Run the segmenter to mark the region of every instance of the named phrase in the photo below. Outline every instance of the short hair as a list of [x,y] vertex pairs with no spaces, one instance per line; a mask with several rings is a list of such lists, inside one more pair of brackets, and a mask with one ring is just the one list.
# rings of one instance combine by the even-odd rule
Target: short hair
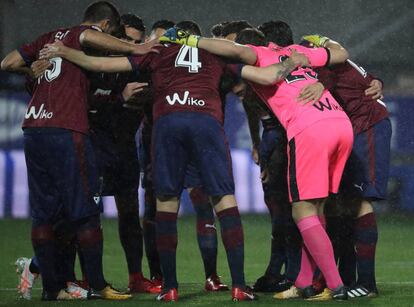
[[121,20],[124,25],[128,27],[131,27],[139,31],[144,32],[145,32],[146,28],[143,22],[142,18],[134,14],[129,13],[121,16]]
[[262,32],[257,29],[253,28],[248,28],[239,32],[236,37],[235,42],[243,45],[248,44],[256,46],[264,46],[266,45],[266,41],[265,36]]
[[117,38],[121,39],[125,39],[129,40],[130,38],[126,35],[125,28],[124,26],[119,26],[121,27],[117,27],[114,32],[111,33],[111,35]]
[[268,21],[259,26],[258,29],[265,35],[267,43],[272,42],[282,47],[288,46],[293,44],[293,36],[292,31],[289,25],[282,21]]
[[185,20],[187,21],[181,21],[178,23],[176,25],[177,28],[182,29],[194,35],[201,35],[201,30],[199,26],[196,22],[189,20]]
[[241,31],[247,28],[253,28],[253,26],[251,24],[244,20],[239,20],[241,21],[234,21],[230,22],[223,27],[221,34],[221,36],[225,37],[229,35],[230,34],[234,33],[238,34]]
[[224,22],[223,22],[213,25],[210,30],[211,35],[214,36],[218,37],[222,36],[222,31],[225,25],[226,25],[230,22],[226,21]]
[[161,28],[166,30],[175,26],[175,22],[165,19],[161,19],[163,20],[159,20],[154,23],[151,28],[151,31],[158,28]]
[[118,9],[111,3],[107,1],[98,1],[89,5],[86,9],[84,13],[83,20],[85,22],[95,22],[93,23],[99,22],[103,20],[108,19],[111,26],[119,26],[120,22],[120,15]]

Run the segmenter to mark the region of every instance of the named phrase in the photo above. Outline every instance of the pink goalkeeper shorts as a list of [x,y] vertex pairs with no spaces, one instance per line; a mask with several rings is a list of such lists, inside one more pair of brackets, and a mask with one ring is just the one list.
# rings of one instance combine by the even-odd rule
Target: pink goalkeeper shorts
[[351,152],[353,143],[353,132],[351,122],[347,119],[337,118],[321,120],[305,129],[289,141],[288,150],[289,165],[288,166],[288,177],[289,195],[291,202],[296,202],[302,200],[325,198],[331,193],[337,193],[346,162]]

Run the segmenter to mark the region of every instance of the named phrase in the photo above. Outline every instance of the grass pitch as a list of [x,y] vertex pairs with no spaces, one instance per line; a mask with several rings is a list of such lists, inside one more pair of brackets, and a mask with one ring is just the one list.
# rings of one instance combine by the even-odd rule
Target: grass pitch
[[[178,306],[231,306],[240,305],[269,306],[273,305],[302,306],[327,306],[334,305],[371,306],[414,306],[414,216],[398,216],[392,215],[379,217],[379,228],[380,234],[377,252],[377,278],[380,297],[373,299],[359,299],[346,302],[327,302],[323,303],[305,302],[300,300],[286,301],[276,301],[271,294],[260,294],[259,300],[255,302],[246,302],[234,303],[230,301],[230,292],[214,293],[203,292],[204,277],[202,263],[196,240],[195,227],[195,219],[191,217],[179,217],[179,244],[177,254],[178,261],[177,265],[178,277],[180,284]],[[154,306],[164,304],[154,301],[154,295],[146,294],[136,294],[132,300],[120,302],[112,301],[58,302],[40,302],[40,282],[36,283],[32,301],[17,300],[16,284],[17,280],[13,264],[16,258],[23,256],[30,257],[32,253],[30,238],[30,222],[26,220],[7,220],[0,220],[0,306],[145,306]],[[264,273],[270,253],[270,222],[268,216],[242,216],[245,236],[245,269],[247,281],[251,284]],[[104,253],[104,267],[106,279],[116,287],[123,289],[127,287],[128,278],[126,264],[122,248],[118,239],[117,220],[103,220],[105,242]],[[231,283],[224,250],[220,242],[219,247],[218,271],[225,283]],[[145,257],[143,263],[144,275],[149,275]]]

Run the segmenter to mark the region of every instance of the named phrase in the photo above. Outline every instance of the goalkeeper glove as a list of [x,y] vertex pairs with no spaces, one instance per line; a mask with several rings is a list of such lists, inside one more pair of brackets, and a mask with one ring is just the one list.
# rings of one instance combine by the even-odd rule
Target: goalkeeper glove
[[302,37],[302,40],[308,41],[316,47],[324,47],[326,43],[330,40],[328,37],[322,36],[318,34],[313,34],[315,35],[307,35]]
[[173,27],[173,28],[168,29],[164,34],[164,35],[160,37],[159,41],[162,43],[174,43],[182,45],[186,45],[192,47],[197,48],[199,39],[201,37],[194,35],[192,35],[184,30]]

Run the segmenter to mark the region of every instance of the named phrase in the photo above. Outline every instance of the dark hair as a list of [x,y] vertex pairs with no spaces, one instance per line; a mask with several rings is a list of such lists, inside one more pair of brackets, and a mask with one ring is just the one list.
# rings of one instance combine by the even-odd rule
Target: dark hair
[[188,20],[184,21],[181,21],[178,23],[176,25],[177,28],[182,29],[194,35],[201,35],[201,30],[199,26],[196,22]]
[[146,28],[143,22],[142,18],[134,14],[129,13],[121,16],[121,20],[124,25],[128,27],[131,27],[139,31],[144,32],[145,32]]
[[126,36],[125,27],[123,26],[119,26],[121,27],[117,27],[111,34],[113,36],[120,39],[129,39],[127,35]]
[[293,36],[292,31],[289,25],[282,21],[270,21],[264,23],[257,28],[264,33],[267,43],[272,42],[282,47],[284,47],[293,44]]
[[174,27],[175,24],[176,23],[170,20],[162,19],[163,20],[159,20],[154,23],[151,28],[151,31],[158,28],[161,28],[166,30],[170,28]]
[[227,36],[232,33],[236,33],[237,34],[241,31],[247,28],[253,28],[253,26],[251,24],[244,20],[239,20],[241,21],[234,21],[230,22],[223,27],[221,34],[223,37]]
[[211,27],[210,32],[212,36],[218,37],[222,36],[222,31],[225,25],[226,25],[230,22],[226,21],[224,22],[223,22],[216,24]]
[[256,46],[265,46],[266,44],[266,40],[264,34],[260,31],[254,28],[249,28],[243,30],[238,33],[236,37],[235,42],[241,44],[248,44]]
[[119,26],[120,22],[120,15],[118,9],[111,3],[107,1],[100,1],[92,3],[88,6],[84,13],[83,22],[95,22],[93,23],[99,22],[105,19],[108,19],[111,26],[115,26],[115,27]]

